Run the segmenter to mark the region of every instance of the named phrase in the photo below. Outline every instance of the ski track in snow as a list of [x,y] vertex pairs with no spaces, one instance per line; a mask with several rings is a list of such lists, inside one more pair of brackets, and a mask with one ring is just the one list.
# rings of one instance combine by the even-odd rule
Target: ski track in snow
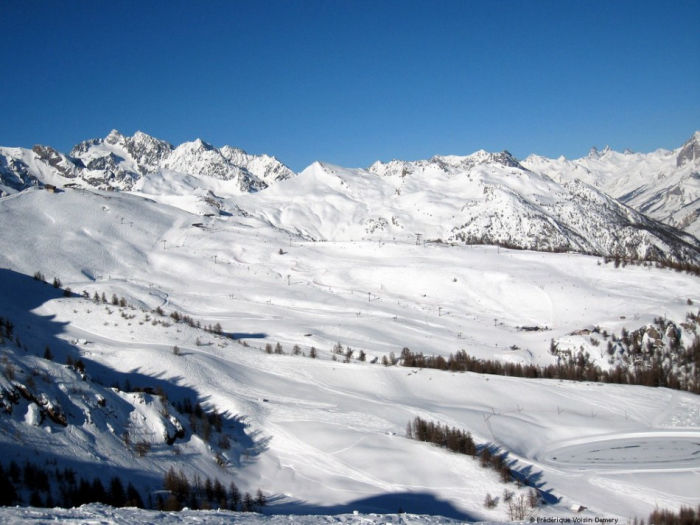
[[654,501],[661,508],[672,509],[677,510],[681,504],[691,506],[695,505],[694,498],[684,497],[680,498],[663,490],[654,490],[647,486],[625,480],[624,482],[608,478],[596,477],[591,477],[588,481],[592,484],[610,492],[643,502]]
[[[290,242],[286,234],[262,228],[253,220],[200,219],[174,209],[159,214],[141,209],[133,197],[111,196],[109,214],[98,210],[82,231],[110,231],[116,215],[135,221],[134,228],[115,229],[111,246],[99,246],[86,232],[69,251],[54,228],[81,228],[80,216],[63,217],[48,196],[37,195],[57,223],[38,233],[51,267],[20,241],[32,231],[32,217],[16,231],[4,227],[2,242],[21,251],[2,251],[15,268],[30,276],[37,268],[70,284],[73,290],[122,295],[147,311],[124,309],[134,320],[119,317],[120,308],[78,299],[54,299],[34,307],[31,314],[62,325],[58,337],[66,341],[86,339],[77,349],[88,359],[124,374],[137,370],[146,377],[173,378],[224,413],[247,416],[248,431],[267,441],[265,451],[235,471],[235,480],[250,480],[289,503],[343,505],[366,497],[418,492],[435,496],[480,519],[507,519],[504,503],[491,512],[483,509],[484,494],[500,495],[504,488],[493,473],[479,468],[474,460],[404,438],[405,423],[416,416],[470,431],[478,444],[492,443],[508,453],[516,468],[530,467],[543,489],[561,501],[542,513],[566,514],[571,501],[582,502],[598,513],[626,517],[647,512],[656,504],[698,503],[690,485],[657,491],[667,481],[700,473],[693,443],[700,440],[700,404],[695,396],[670,390],[417,370],[330,359],[330,348],[337,342],[367,351],[368,360],[408,347],[415,351],[446,356],[464,347],[472,356],[546,365],[554,360],[547,352],[550,339],[569,337],[576,346],[587,341],[568,334],[595,324],[615,333],[647,324],[658,314],[681,321],[688,310],[685,300],[700,301],[698,282],[683,274],[639,268],[614,269],[586,256],[503,251],[488,247],[418,247],[409,243],[331,242]],[[158,306],[196,317],[203,325],[218,323],[250,344],[249,348],[179,324],[152,326],[144,316]],[[63,446],[79,454],[105,455],[89,441],[95,437],[88,426],[69,428]],[[307,353],[313,344],[320,359],[265,354],[261,347],[280,341],[288,355],[294,343]],[[596,446],[614,451],[606,462],[589,458]],[[190,227],[196,219],[217,225],[217,232]],[[631,452],[642,440],[646,440],[645,457],[635,459]],[[22,200],[14,196],[2,200],[1,214]],[[518,332],[516,326],[550,327],[544,332]],[[73,267],[72,251],[81,249],[79,267]],[[75,199],[89,213],[94,203]],[[653,459],[654,443],[665,456]],[[152,225],[152,231],[138,228],[136,222]],[[172,346],[178,345],[183,355],[173,356]]]

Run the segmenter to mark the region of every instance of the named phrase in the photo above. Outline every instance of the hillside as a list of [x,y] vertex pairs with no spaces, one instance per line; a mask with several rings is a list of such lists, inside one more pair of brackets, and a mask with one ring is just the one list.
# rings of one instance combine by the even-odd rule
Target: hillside
[[363,241],[441,242],[471,245],[484,244],[551,252],[574,252],[641,259],[700,260],[700,242],[694,237],[650,219],[578,180],[559,184],[548,177],[525,169],[507,153],[496,155],[481,152],[468,157],[444,157],[410,163],[393,162],[388,164],[375,163],[369,170],[351,169],[319,163],[312,165],[296,177],[278,184],[263,192],[230,197],[231,211],[239,209],[293,235],[320,241]]
[[[185,510],[179,513],[147,511],[136,509],[116,509],[99,504],[97,505],[88,505],[75,509],[44,509],[0,508],[0,519],[7,524],[18,524],[33,521],[47,521],[58,520],[72,524],[83,523],[119,523],[123,525],[139,525],[143,523],[156,521],[165,525],[182,523],[184,521],[194,521],[207,525],[220,524],[244,523],[248,525],[283,525],[289,523],[289,516],[269,516],[247,513],[237,513],[226,511],[201,511]],[[328,523],[329,519],[343,523],[368,525],[373,524],[395,524],[446,525],[464,522],[443,517],[424,515],[397,514],[393,515],[361,514],[349,514],[330,518],[323,516],[294,516],[294,523],[309,525],[319,525]]]
[[[428,160],[377,162],[367,169],[352,169],[316,162],[297,176],[273,157],[249,155],[228,145],[219,149],[199,139],[176,146],[139,132],[130,138],[114,130],[104,139],[87,140],[75,146],[69,156],[39,144],[32,149],[0,148],[0,192],[7,195],[35,186],[52,185],[61,188],[101,189],[128,192],[199,215],[249,215],[291,235],[319,241],[390,240],[482,244],[550,252],[574,252],[623,258],[697,263],[700,259],[700,242],[693,234],[692,217],[685,212],[695,207],[694,179],[698,161],[692,141],[673,155],[678,167],[671,178],[684,188],[657,187],[655,200],[664,195],[663,211],[643,201],[648,192],[632,188],[636,184],[658,178],[656,171],[669,160],[664,156],[617,155],[607,151],[576,162],[557,161],[531,156],[522,164],[507,152],[489,153],[482,150],[467,156],[436,156]],[[648,218],[633,207],[660,220]]]
[[[567,251],[639,259],[699,261],[700,243],[697,238],[655,221],[613,200],[594,186],[649,215],[693,234],[695,187],[697,136],[676,152],[639,155],[592,152],[587,158],[572,162],[531,156],[522,164],[507,152],[496,154],[480,151],[468,156],[437,156],[425,161],[376,163],[366,170],[350,169],[315,162],[299,178],[273,157],[252,155],[228,146],[218,149],[199,139],[176,147],[140,132],[129,138],[114,130],[104,139],[92,139],[76,145],[68,156],[46,146],[35,146],[32,151],[19,148],[0,148],[0,191],[6,194],[45,184],[63,187],[128,191],[194,213],[208,215],[247,213],[258,217],[273,227],[310,239],[330,241],[354,239],[392,240],[409,238],[470,244],[496,244],[507,247],[559,252]],[[653,180],[664,180],[655,186],[654,197],[637,185]],[[673,171],[669,180],[662,169]],[[671,156],[677,166],[668,167]]]
[[660,149],[650,153],[616,152],[607,147],[600,152],[594,147],[588,156],[576,160],[550,159],[535,155],[530,156],[521,163],[527,168],[547,175],[560,182],[578,179],[599,189],[648,216],[683,230],[697,237],[700,235],[700,132],[696,132],[686,143],[672,151]]
[[[621,337],[661,316],[676,324],[683,348],[690,347],[696,327],[685,318],[700,300],[696,277],[650,266],[615,266],[585,255],[433,243],[415,245],[415,230],[393,240],[390,229],[379,239],[364,231],[363,210],[351,197],[362,193],[379,203],[393,176],[316,166],[306,173],[256,194],[223,200],[230,213],[207,218],[130,193],[68,190],[52,193],[32,188],[0,199],[0,317],[13,321],[13,336],[2,339],[3,387],[13,411],[0,414],[2,444],[20,463],[27,459],[52,468],[73,468],[82,476],[131,479],[145,501],[157,498],[168,469],[231,483],[252,494],[260,487],[270,502],[264,511],[275,514],[394,513],[398,510],[480,521],[509,520],[505,490],[524,496],[535,486],[542,501],[535,511],[539,517],[573,516],[572,504],[587,506],[581,517],[627,518],[646,515],[657,505],[673,509],[696,503],[700,403],[696,395],[681,391],[628,385],[524,378],[381,365],[384,359],[404,349],[445,356],[464,348],[471,356],[513,363],[547,365],[560,360],[549,351],[553,340],[561,350],[583,347],[600,366],[609,367],[607,353],[580,329],[596,328]],[[406,424],[417,417],[469,431],[479,448],[506,452],[513,472],[531,487],[505,482],[478,460],[405,437]],[[324,182],[328,208],[307,206],[315,215],[295,211],[309,176]],[[185,399],[224,419],[206,440],[193,427]],[[72,297],[31,277],[38,271],[72,289]],[[401,197],[426,188],[430,179],[407,178]],[[344,229],[332,220],[353,210],[360,215]],[[134,442],[149,442],[145,455],[123,440],[126,429]],[[505,189],[527,179],[517,171],[510,173]],[[289,208],[272,211],[282,192],[289,196]],[[42,394],[66,419],[52,420]],[[16,395],[24,385],[40,403]],[[489,174],[477,169],[471,177],[486,182]],[[488,494],[499,499],[492,509],[483,504]],[[325,242],[309,240],[315,234],[337,237]],[[172,416],[183,427],[183,435],[168,443],[178,431]],[[291,223],[306,228],[290,238]],[[84,364],[84,376],[74,370],[78,359]],[[48,345],[53,360],[43,359]],[[203,432],[203,419],[193,424]]]

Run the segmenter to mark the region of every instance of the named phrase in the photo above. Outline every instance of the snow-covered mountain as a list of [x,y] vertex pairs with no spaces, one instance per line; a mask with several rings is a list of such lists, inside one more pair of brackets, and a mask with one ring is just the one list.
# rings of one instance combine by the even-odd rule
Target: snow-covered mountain
[[[372,237],[362,226],[365,242],[312,242],[272,227],[272,207],[257,216],[240,212],[205,218],[128,192],[66,190],[54,193],[33,188],[0,198],[0,444],[3,469],[14,458],[22,469],[26,460],[48,471],[51,488],[36,489],[38,502],[61,498],[66,469],[107,486],[114,475],[134,484],[144,502],[171,495],[164,487],[164,477],[171,467],[193,481],[216,480],[253,494],[259,486],[271,502],[266,512],[280,514],[395,513],[400,509],[473,521],[513,520],[510,503],[535,492],[535,506],[526,506],[524,517],[625,519],[646,516],[656,507],[673,509],[698,503],[700,404],[696,394],[663,388],[411,368],[381,363],[404,348],[445,358],[463,349],[472,356],[515,365],[551,365],[582,349],[594,363],[607,369],[624,357],[635,367],[643,354],[691,353],[697,328],[698,278],[685,273],[633,265],[616,267],[592,256],[434,243],[417,247],[413,238]],[[327,209],[314,208],[330,218],[359,208],[350,197],[375,195],[398,176],[323,167],[236,201],[273,194],[287,184],[291,202],[301,198],[309,175],[325,182]],[[407,438],[406,423],[417,417],[468,432],[481,450],[504,452],[519,481],[508,480],[473,457]],[[111,510],[57,511],[58,519],[122,519]],[[9,520],[46,519],[47,511],[11,510]],[[222,431],[187,409],[188,401],[208,415],[222,415]],[[31,277],[37,272],[60,279],[71,295]],[[429,182],[406,175],[402,195]],[[131,522],[167,517],[131,511],[123,516]],[[513,170],[506,187],[522,184],[526,175]],[[17,482],[24,504],[34,497],[32,489]],[[294,219],[294,208],[279,210],[283,225]],[[368,521],[404,523],[404,519],[367,516]],[[468,173],[486,179],[489,163]],[[220,324],[223,334],[197,327]],[[310,216],[301,215],[298,224],[315,225]],[[685,378],[697,377],[690,363]],[[439,187],[449,178],[444,175],[433,182]],[[207,498],[201,487],[195,499]],[[196,518],[189,510],[181,519]]]
[[[76,145],[68,156],[46,146],[35,146],[31,151],[19,148],[0,148],[0,181],[7,194],[39,183],[130,191],[198,214],[245,213],[262,218],[276,228],[318,240],[389,239],[410,237],[473,244],[492,244],[544,251],[574,251],[591,254],[641,258],[685,260],[700,260],[700,243],[696,238],[655,221],[623,205],[596,189],[615,190],[633,205],[641,198],[639,191],[630,197],[629,187],[648,177],[651,167],[635,171],[627,165],[660,165],[667,154],[621,155],[606,150],[579,161],[555,161],[531,156],[523,165],[508,152],[490,153],[482,150],[467,156],[436,156],[428,160],[377,162],[367,169],[348,169],[316,162],[298,177],[273,157],[248,155],[242,150],[226,146],[218,149],[199,139],[176,147],[140,132],[129,138],[114,130],[104,139],[92,139]],[[672,156],[680,170],[673,173],[689,189],[666,191],[665,202],[687,199],[697,175],[697,136]],[[622,183],[619,173],[614,186],[610,181],[610,166],[623,164],[636,174],[633,182]],[[626,157],[637,159],[624,164]]]
[[[0,502],[79,505],[83,477],[98,502],[119,502],[113,480],[119,478],[150,508],[196,506],[248,509],[230,487],[268,497],[270,514],[343,514],[335,522],[444,522],[442,517],[370,515],[403,511],[474,521],[580,518],[585,520],[642,518],[655,509],[698,504],[700,405],[696,391],[700,291],[695,276],[645,265],[609,264],[581,253],[698,260],[698,239],[633,210],[582,180],[550,177],[503,152],[377,163],[365,170],[315,163],[295,177],[271,157],[255,157],[229,146],[218,149],[198,140],[176,147],[140,133],[128,138],[113,131],[107,138],[79,143],[68,156],[45,146],[0,149],[0,168],[5,194],[0,197],[0,450]],[[88,519],[133,522],[171,519],[167,515],[92,506],[69,511],[0,510],[0,520]],[[412,352],[446,361],[456,354],[530,371],[562,365],[554,375],[498,374],[400,366]],[[479,454],[459,454],[413,438],[406,426],[417,419],[468,433]],[[189,512],[172,519],[244,520],[240,515]],[[191,483],[188,493],[168,483],[170,470]],[[675,159],[683,169],[698,156],[692,145]],[[593,383],[616,370],[618,384]],[[291,518],[270,517],[253,521],[274,524]],[[36,484],[35,468],[47,475],[44,485]],[[46,183],[64,187],[58,192],[41,191]],[[315,523],[323,519],[293,517],[293,521]]]
[[492,154],[481,151],[469,156],[434,157],[425,161],[376,163],[368,169],[349,169],[317,162],[296,177],[259,193],[231,197],[237,208],[268,222],[277,228],[315,240],[418,240],[473,244],[495,244],[516,248],[560,252],[567,251],[634,258],[700,260],[700,242],[693,236],[646,217],[580,180],[557,182],[547,176],[526,169],[507,152]]
[[276,159],[267,155],[250,155],[241,150],[228,146],[218,149],[199,139],[176,147],[139,131],[129,138],[114,130],[105,138],[87,140],[76,145],[67,156],[50,147],[37,145],[31,150],[20,148],[0,148],[0,191],[7,193],[19,190],[40,182],[61,187],[67,184],[83,187],[124,190],[137,190],[153,178],[162,179],[165,174],[178,178],[187,177],[195,182],[195,186],[207,192],[212,179],[226,184],[228,192],[236,193],[258,191],[278,181],[294,176],[293,172]]
[[607,147],[600,151],[594,147],[586,157],[573,160],[562,158],[550,159],[532,154],[521,163],[528,169],[545,174],[560,182],[578,179],[594,186],[624,203],[653,218],[683,230],[696,236],[700,236],[700,130],[682,146],[672,151],[660,149],[650,153],[616,152]]

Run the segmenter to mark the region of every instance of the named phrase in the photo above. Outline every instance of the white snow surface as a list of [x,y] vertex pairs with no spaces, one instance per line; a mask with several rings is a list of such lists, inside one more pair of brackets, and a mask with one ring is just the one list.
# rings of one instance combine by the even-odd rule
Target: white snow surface
[[652,217],[682,229],[696,236],[700,236],[700,130],[682,146],[672,151],[661,149],[648,153],[616,152],[607,147],[601,152],[594,148],[588,156],[576,160],[550,159],[536,155],[529,156],[521,164],[528,169],[545,174],[560,182],[578,179],[592,185],[632,207]]
[[524,169],[505,153],[500,156],[489,154],[490,162],[475,163],[472,155],[448,164],[439,158],[424,162],[382,165],[376,164],[368,170],[344,168],[317,162],[292,179],[283,181],[262,192],[232,196],[227,202],[232,209],[242,210],[283,231],[309,239],[328,241],[418,241],[478,244],[494,244],[545,251],[569,251],[605,255],[624,255],[634,258],[664,256],[698,259],[700,243],[696,238],[652,221],[579,180],[559,184],[548,177]]
[[[367,169],[349,169],[317,161],[297,176],[272,156],[249,154],[227,145],[219,149],[199,139],[176,146],[139,132],[130,138],[114,130],[105,138],[88,140],[74,146],[70,158],[48,147],[36,146],[31,150],[0,147],[0,194],[10,194],[30,186],[46,184],[127,191],[200,215],[253,215],[272,227],[316,241],[405,240],[419,236],[422,240],[474,244],[491,244],[543,251],[572,251],[590,254],[638,258],[700,261],[700,242],[697,237],[700,151],[697,135],[676,151],[647,154],[615,153],[608,148],[576,161],[529,156],[522,164],[508,152],[491,153],[481,150],[467,156],[435,156],[428,160],[377,162]],[[625,206],[604,192],[632,207]]]
[[449,525],[464,522],[437,516],[404,514],[399,515],[349,514],[333,516],[267,516],[259,514],[224,511],[199,511],[183,510],[179,512],[161,512],[141,510],[132,508],[117,509],[99,504],[90,504],[74,509],[66,509],[0,508],[0,523],[7,524],[43,523],[49,521],[59,521],[65,524],[99,524],[141,525],[147,523],[156,523],[166,525],[188,524],[195,523],[206,525],[241,523],[248,525],[286,525],[290,523],[309,525],[339,524],[358,525],[388,524],[419,525]]
[[[1,352],[18,367],[18,383],[36,370],[52,378],[45,387],[69,418],[67,427],[37,417],[35,405],[22,400],[10,417],[0,415],[0,444],[17,457],[69,465],[83,473],[111,475],[135,472],[140,491],[158,491],[168,467],[233,482],[247,492],[261,488],[271,500],[267,513],[297,515],[287,520],[303,522],[308,514],[394,513],[398,510],[478,521],[506,521],[506,504],[488,510],[483,504],[486,493],[500,497],[506,487],[524,495],[526,490],[503,485],[493,471],[481,469],[476,461],[404,437],[406,422],[417,416],[470,431],[478,443],[498,445],[550,503],[536,511],[539,517],[571,517],[574,503],[588,507],[579,517],[644,518],[656,506],[674,509],[700,503],[700,398],[687,393],[643,387],[515,378],[380,366],[370,361],[406,347],[429,354],[447,355],[463,348],[473,356],[523,363],[550,364],[549,340],[568,337],[572,331],[595,325],[612,332],[636,328],[661,315],[680,323],[700,297],[697,278],[681,273],[636,266],[616,269],[591,256],[507,250],[484,246],[415,245],[413,224],[395,209],[407,233],[375,240],[352,224],[350,213],[372,215],[351,199],[355,193],[378,194],[373,202],[383,202],[387,185],[376,185],[354,172],[315,165],[304,174],[259,193],[261,206],[249,207],[249,196],[236,197],[240,209],[259,210],[256,216],[232,208],[229,216],[204,217],[133,194],[68,190],[54,194],[32,188],[0,199],[0,315],[14,320],[30,355],[5,344]],[[216,449],[189,433],[173,447],[163,441],[175,429],[156,396],[114,391],[108,385],[128,378],[133,385],[163,387],[172,402],[188,394],[227,415],[238,438],[222,469],[213,460]],[[2,509],[0,520],[19,522],[55,518],[129,523],[166,516],[92,506],[78,510]],[[153,326],[145,317],[158,306],[221,327],[247,346],[180,324]],[[79,292],[123,296],[132,307],[120,308],[62,295],[29,277],[38,270]],[[305,198],[305,187],[294,182],[309,178],[322,182],[328,197],[312,216],[294,204]],[[153,452],[137,458],[118,439],[125,427],[153,443]],[[368,354],[367,362],[332,361],[330,349],[338,342]],[[68,352],[85,360],[89,382],[62,366]],[[185,522],[191,515],[214,523],[216,513],[187,513],[166,518]],[[345,522],[396,522],[397,518],[349,516]],[[286,355],[267,355],[262,349],[267,342],[282,344]],[[309,241],[326,228],[334,228],[334,242]],[[314,345],[320,359],[289,355],[295,344],[307,355]],[[53,362],[38,358],[48,344],[57,356]],[[548,327],[546,332],[518,332],[521,326]],[[588,345],[593,357],[604,365],[603,351]],[[308,523],[344,521],[340,518],[308,518]],[[289,235],[291,223],[304,225],[300,235]],[[277,523],[281,518],[254,517],[261,523]],[[108,398],[104,410],[95,405],[99,395]],[[473,177],[485,180],[490,176],[478,168]],[[547,189],[553,182],[540,176],[537,182]],[[409,515],[408,523],[432,519]],[[507,187],[520,184],[515,172]],[[349,184],[353,193],[334,191]],[[424,214],[438,213],[427,203]]]

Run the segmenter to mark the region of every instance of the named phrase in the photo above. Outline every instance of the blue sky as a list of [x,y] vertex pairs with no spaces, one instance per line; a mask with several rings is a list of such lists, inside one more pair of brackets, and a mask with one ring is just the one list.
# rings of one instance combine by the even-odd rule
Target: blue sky
[[0,2],[0,145],[29,147],[40,142],[66,152],[80,140],[106,136],[113,127],[131,136],[137,129],[176,144],[199,137],[217,146],[228,144],[256,153],[271,153],[298,172],[317,159],[355,168],[379,160],[427,158],[435,154],[468,154],[478,149],[511,151],[519,159],[532,152],[548,156],[581,157],[594,145],[641,151],[678,147],[700,127],[700,4],[697,0],[660,2],[643,0],[417,1],[274,0],[205,2],[181,1],[9,1]]

